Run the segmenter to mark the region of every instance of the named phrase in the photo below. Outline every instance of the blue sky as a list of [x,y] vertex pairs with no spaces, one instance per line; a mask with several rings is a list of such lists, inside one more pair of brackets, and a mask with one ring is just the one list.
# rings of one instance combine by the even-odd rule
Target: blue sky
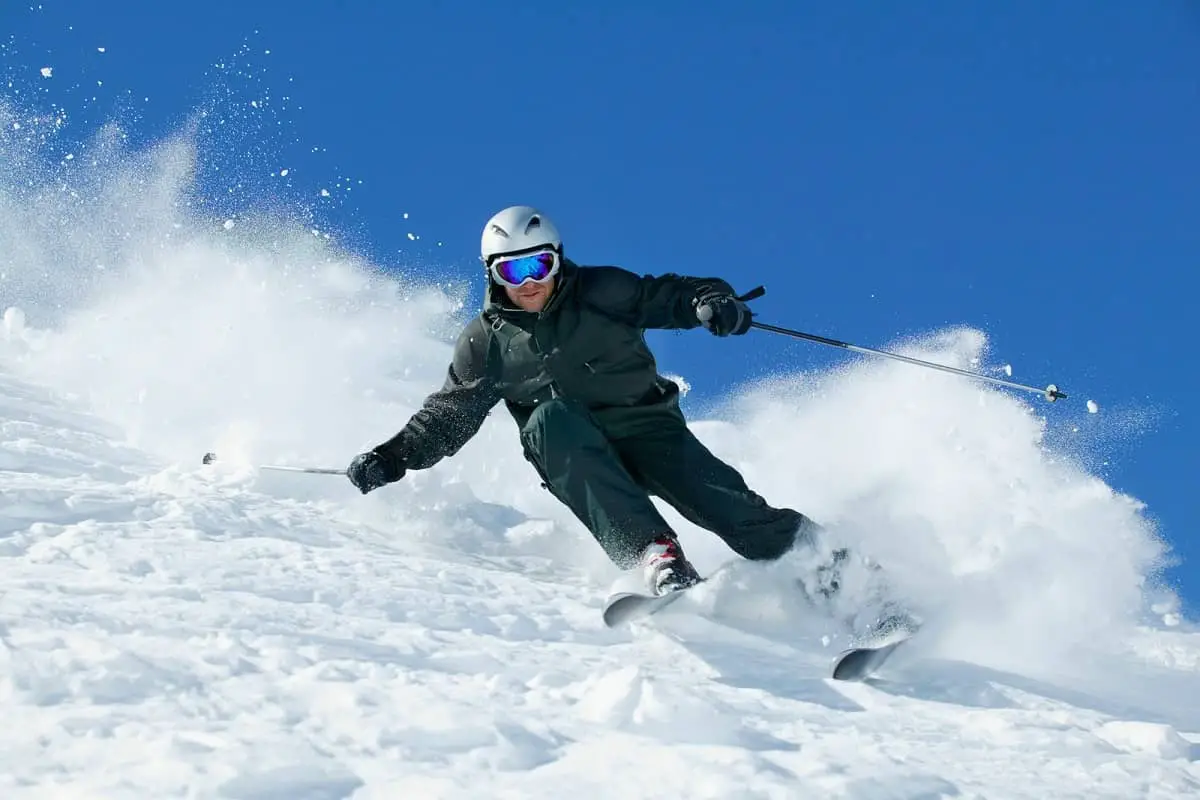
[[[1047,413],[1078,415],[1086,397],[1113,411],[1145,412],[1155,423],[1137,436],[1107,440],[1105,479],[1145,501],[1183,556],[1200,561],[1197,533],[1200,428],[1189,406],[1199,387],[1191,338],[1200,241],[1200,10],[1189,2],[825,3],[355,3],[210,2],[202,13],[129,0],[48,2],[0,11],[3,70],[21,91],[68,108],[77,133],[118,115],[139,142],[175,131],[204,108],[205,190],[214,203],[234,209],[270,193],[314,206],[316,216],[384,265],[420,263],[451,277],[474,269],[479,226],[491,211],[516,201],[541,205],[567,230],[569,253],[584,262],[616,263],[638,271],[726,275],[769,290],[755,306],[762,319],[870,346],[947,325],[968,324],[988,332],[997,358],[1014,364],[1017,381],[1061,384],[1075,403]],[[686,375],[700,399],[786,363],[815,367],[844,357],[834,350],[761,336],[750,359],[707,336],[655,336],[663,364]],[[1192,566],[1174,573],[1191,601],[1200,600],[1200,573]],[[36,75],[42,65],[53,65],[54,79]]]

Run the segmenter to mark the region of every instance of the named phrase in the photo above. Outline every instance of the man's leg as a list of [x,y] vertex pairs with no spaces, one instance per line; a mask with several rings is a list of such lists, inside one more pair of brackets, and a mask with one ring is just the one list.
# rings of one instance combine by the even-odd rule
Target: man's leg
[[632,477],[611,445],[584,410],[560,400],[553,400],[539,405],[522,428],[521,439],[526,457],[536,468],[550,491],[569,508],[594,536],[613,562],[623,570],[636,566],[647,547],[658,538],[670,533],[670,527],[654,506],[647,493]]
[[748,487],[740,473],[710,452],[683,424],[660,427],[657,431],[613,442],[626,465],[642,486],[674,507],[688,520],[719,535],[735,553],[752,560],[776,560],[793,547],[798,538],[811,538],[818,526],[795,510],[774,508]]
[[920,624],[894,600],[878,567],[852,555],[851,551],[825,540],[822,527],[796,510],[772,508],[763,498],[748,488],[740,473],[711,453],[684,425],[662,425],[656,430],[613,442],[629,470],[645,488],[673,506],[689,521],[720,536],[734,552],[750,560],[775,560],[794,547],[804,548],[810,573],[801,579],[803,589],[814,603],[823,604],[834,614],[846,568],[862,569],[858,593],[849,600],[855,614],[864,603],[880,608],[874,628],[897,626],[914,631]]

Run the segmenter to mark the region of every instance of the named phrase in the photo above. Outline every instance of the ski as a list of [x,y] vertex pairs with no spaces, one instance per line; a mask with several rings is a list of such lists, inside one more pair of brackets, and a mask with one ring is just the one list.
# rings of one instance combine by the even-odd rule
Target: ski
[[711,580],[733,566],[744,561],[739,558],[733,558],[721,564],[709,574],[690,586],[670,592],[664,595],[655,595],[647,592],[623,591],[612,593],[606,599],[603,606],[602,617],[605,625],[610,628],[620,627],[634,620],[651,616],[677,600],[689,591]]
[[609,628],[619,627],[637,619],[651,616],[672,603],[693,587],[689,587],[662,595],[634,592],[620,592],[610,595],[605,602],[602,615],[604,623]]
[[900,645],[907,641],[911,636],[876,645],[862,645],[844,650],[833,660],[832,679],[844,681],[861,681],[869,677],[887,661]]
[[[916,635],[917,627],[907,616],[901,614],[888,617],[874,627],[866,642],[842,650],[833,660],[831,676],[835,680],[852,682],[863,681],[878,671],[901,645]],[[602,618],[606,627],[615,628],[652,616],[678,600],[690,590],[712,578],[711,574],[689,587],[660,595],[634,591],[621,591],[610,594],[603,603]],[[728,563],[717,569],[714,573],[724,570]]]

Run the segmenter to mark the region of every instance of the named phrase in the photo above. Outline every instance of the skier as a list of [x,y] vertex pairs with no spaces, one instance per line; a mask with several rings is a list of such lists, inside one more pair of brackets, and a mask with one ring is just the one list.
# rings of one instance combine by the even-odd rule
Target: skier
[[[485,224],[480,243],[487,284],[482,312],[460,333],[444,384],[394,437],[353,459],[346,474],[363,495],[455,454],[476,434],[492,408],[502,400],[518,426],[523,451],[549,491],[575,514],[620,569],[642,568],[651,593],[661,594],[693,585],[701,578],[683,553],[676,535],[652,503],[651,494],[660,497],[693,523],[720,536],[731,549],[748,560],[775,560],[800,543],[813,547],[818,526],[797,510],[773,507],[749,488],[738,472],[711,453],[689,430],[678,403],[679,386],[659,375],[643,330],[705,328],[716,336],[742,335],[750,329],[751,313],[725,280],[675,275],[641,276],[614,266],[580,266],[565,257],[559,230],[545,214],[528,206],[512,206],[497,213]],[[846,554],[839,551],[821,572],[826,596],[837,589],[835,566]]]

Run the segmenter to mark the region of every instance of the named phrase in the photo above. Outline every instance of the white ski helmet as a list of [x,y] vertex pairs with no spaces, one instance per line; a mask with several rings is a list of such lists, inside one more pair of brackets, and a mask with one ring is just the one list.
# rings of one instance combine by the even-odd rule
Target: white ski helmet
[[529,206],[512,206],[502,210],[489,219],[484,227],[481,238],[481,259],[486,265],[494,256],[551,247],[561,253],[562,245],[561,237],[555,224],[541,212]]

